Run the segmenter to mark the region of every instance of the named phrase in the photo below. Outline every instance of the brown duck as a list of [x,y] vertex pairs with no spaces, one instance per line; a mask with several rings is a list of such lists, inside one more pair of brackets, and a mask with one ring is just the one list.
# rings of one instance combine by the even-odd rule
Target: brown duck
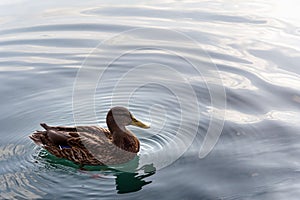
[[131,114],[127,108],[121,107],[114,107],[107,113],[106,122],[109,129],[96,126],[88,126],[66,127],[59,126],[55,127],[51,127],[44,123],[40,124],[46,131],[37,131],[29,136],[36,144],[42,147],[54,155],[60,158],[65,158],[83,166],[84,165],[108,165],[119,164],[127,162],[134,158],[139,151],[140,147],[140,143],[138,139],[131,131],[126,128],[127,125],[134,125],[143,128],[149,128],[149,126],[139,121]]

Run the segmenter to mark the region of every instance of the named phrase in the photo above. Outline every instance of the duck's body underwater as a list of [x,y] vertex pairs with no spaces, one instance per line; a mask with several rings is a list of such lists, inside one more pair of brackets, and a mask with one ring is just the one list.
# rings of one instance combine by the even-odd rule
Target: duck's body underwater
[[59,126],[55,127],[48,126],[47,124],[42,123],[41,125],[46,131],[37,131],[29,136],[36,144],[42,147],[57,157],[67,159],[81,165],[108,165],[119,164],[127,162],[134,158],[139,151],[140,145],[138,138],[129,130],[124,126],[133,125],[144,128],[149,128],[149,126],[137,120],[129,111],[129,110],[123,107],[114,107],[107,113],[106,122],[109,129],[96,126],[88,126],[66,127]]

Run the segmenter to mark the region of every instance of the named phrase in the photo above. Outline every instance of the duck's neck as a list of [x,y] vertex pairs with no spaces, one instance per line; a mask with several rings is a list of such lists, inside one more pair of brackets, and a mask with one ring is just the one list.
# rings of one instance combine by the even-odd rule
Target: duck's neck
[[114,119],[112,118],[107,118],[106,122],[109,130],[112,134],[112,142],[117,146],[122,149],[133,153],[137,153],[139,151],[140,145],[139,141],[133,133],[124,126],[119,125],[121,124],[116,123]]
[[126,132],[127,128],[126,130],[125,126],[120,124],[121,123],[116,123],[116,122],[113,117],[109,116],[108,116],[106,120],[106,121],[108,128],[111,133],[118,132]]

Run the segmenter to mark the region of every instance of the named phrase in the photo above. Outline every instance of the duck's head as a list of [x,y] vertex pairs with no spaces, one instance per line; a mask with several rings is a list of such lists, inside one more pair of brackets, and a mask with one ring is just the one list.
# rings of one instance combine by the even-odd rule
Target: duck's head
[[134,117],[127,108],[118,106],[116,107],[114,107],[111,109],[109,111],[106,118],[106,122],[110,131],[119,130],[124,130],[125,128],[125,126],[132,125],[143,128],[150,128],[150,126],[145,124]]

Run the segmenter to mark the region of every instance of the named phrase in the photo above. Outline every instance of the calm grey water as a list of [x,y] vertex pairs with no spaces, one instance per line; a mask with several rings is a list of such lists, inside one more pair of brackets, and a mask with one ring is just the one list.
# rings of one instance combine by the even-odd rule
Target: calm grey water
[[[300,105],[300,71],[298,65],[300,61],[300,29],[299,16],[295,3],[286,1],[242,1],[187,1],[145,2],[139,1],[128,3],[114,1],[110,3],[102,1],[29,1],[23,0],[0,1],[0,137],[0,199],[216,199],[298,199],[300,192]],[[54,157],[34,145],[27,136],[39,127],[40,121],[55,125],[98,124],[105,127],[105,114],[112,105],[127,105],[136,117],[150,123],[152,128],[148,130],[132,129],[141,140],[140,162],[144,155],[149,156],[164,149],[175,134],[185,136],[196,133],[195,137],[187,147],[178,142],[171,149],[161,162],[184,149],[184,154],[162,168],[150,162],[138,167],[131,173],[119,169],[102,167],[81,172],[76,165]],[[226,115],[221,136],[211,152],[201,160],[198,155],[209,125],[212,110]],[[226,108],[212,106],[207,81],[218,85],[215,75],[221,76],[226,94]],[[90,102],[85,100],[83,92],[74,99],[74,85],[79,71],[82,67],[90,72],[81,77],[80,91],[93,91],[93,110],[96,117],[90,118]],[[199,76],[185,59],[199,61],[204,67],[198,69],[212,72]],[[194,45],[171,34],[166,36],[164,29],[182,34],[194,40]],[[93,89],[88,81],[97,78]],[[218,68],[209,68],[204,64],[212,63]],[[166,49],[181,52],[177,56]],[[129,31],[144,28],[142,32]],[[99,73],[104,71],[103,78],[99,78]],[[170,68],[178,72],[170,73]],[[191,113],[182,118],[183,113]]]

